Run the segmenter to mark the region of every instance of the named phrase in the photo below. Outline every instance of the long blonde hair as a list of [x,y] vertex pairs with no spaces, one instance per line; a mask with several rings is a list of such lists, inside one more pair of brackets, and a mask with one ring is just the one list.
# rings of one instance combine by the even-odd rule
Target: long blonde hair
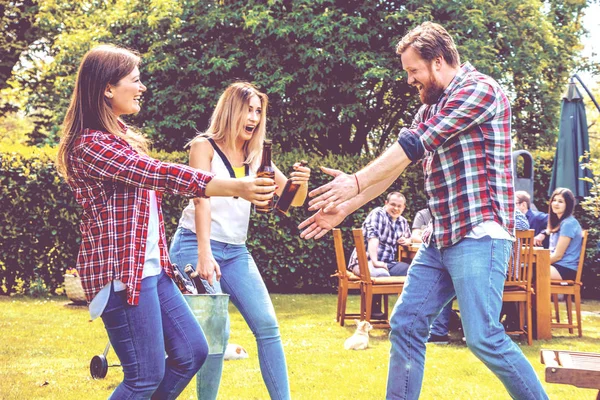
[[105,95],[105,91],[108,84],[116,86],[120,80],[130,74],[140,63],[140,57],[131,51],[112,45],[100,45],[85,53],[78,70],[72,97],[64,119],[57,160],[57,169],[68,181],[71,176],[69,161],[69,155],[77,138],[87,129],[94,129],[110,133],[122,138],[132,145],[137,151],[146,152],[148,147],[148,140],[140,134],[131,130],[126,133],[122,130],[118,117],[112,112],[111,106]]
[[190,143],[201,138],[209,137],[223,144],[225,148],[233,149],[237,137],[246,124],[247,115],[249,103],[252,96],[257,96],[260,100],[262,110],[260,120],[251,139],[245,142],[243,148],[245,161],[244,163],[256,168],[260,160],[263,143],[266,136],[266,116],[268,103],[268,99],[267,95],[261,92],[253,85],[247,82],[237,82],[228,86],[219,99],[216,107],[211,117],[208,129],[204,132],[197,135]]

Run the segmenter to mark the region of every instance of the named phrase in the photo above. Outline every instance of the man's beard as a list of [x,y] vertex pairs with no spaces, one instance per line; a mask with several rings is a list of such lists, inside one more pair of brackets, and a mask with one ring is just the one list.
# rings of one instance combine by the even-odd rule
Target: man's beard
[[444,89],[435,79],[432,74],[428,84],[423,86],[422,90],[419,92],[421,100],[423,104],[432,105],[438,101],[444,90]]

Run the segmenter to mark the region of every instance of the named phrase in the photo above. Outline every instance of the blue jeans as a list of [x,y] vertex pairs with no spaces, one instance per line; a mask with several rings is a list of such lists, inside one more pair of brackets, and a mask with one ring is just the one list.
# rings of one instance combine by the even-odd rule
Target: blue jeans
[[[286,362],[276,316],[268,291],[253,259],[245,245],[234,245],[211,240],[212,254],[220,267],[222,276],[219,282],[212,280],[216,293],[222,292],[230,295],[230,300],[240,312],[256,338],[261,372],[271,399],[290,399],[290,393]],[[196,235],[192,231],[182,228],[178,228],[173,238],[170,249],[171,260],[179,265],[184,266],[188,263],[197,266],[198,252]],[[216,399],[223,366],[223,354],[211,354],[197,376],[197,385],[202,391],[200,399]],[[210,385],[201,385],[205,381],[209,381]],[[227,324],[227,337],[229,334],[229,324]]]
[[126,303],[126,291],[115,292],[111,290],[108,302],[101,316],[108,334],[110,342],[122,365],[124,378],[111,395],[110,399],[175,399],[181,393],[203,364],[208,354],[208,346],[203,333],[177,286],[165,273],[156,276],[148,277],[142,280],[138,307]]
[[449,323],[452,311],[452,299],[446,306],[444,306],[439,314],[435,319],[431,327],[431,334],[439,336],[445,336],[449,334]]
[[390,337],[391,346],[387,388],[387,399],[418,399],[422,384],[427,340],[431,324],[444,306],[456,295],[461,313],[462,324],[468,347],[502,382],[513,399],[544,399],[548,398],[534,370],[519,348],[506,334],[499,320],[506,270],[512,245],[510,241],[485,237],[480,239],[464,239],[453,246],[440,250],[432,246],[421,246],[411,265],[404,289],[392,312]]

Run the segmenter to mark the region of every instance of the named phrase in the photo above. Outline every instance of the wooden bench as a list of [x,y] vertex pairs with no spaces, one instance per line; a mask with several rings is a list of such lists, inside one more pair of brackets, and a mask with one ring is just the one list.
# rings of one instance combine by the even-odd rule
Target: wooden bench
[[594,353],[577,352],[567,351],[541,350],[541,362],[546,365],[545,374],[545,381],[551,383],[568,384],[582,388],[597,389],[599,392],[596,399],[600,400],[600,353]]

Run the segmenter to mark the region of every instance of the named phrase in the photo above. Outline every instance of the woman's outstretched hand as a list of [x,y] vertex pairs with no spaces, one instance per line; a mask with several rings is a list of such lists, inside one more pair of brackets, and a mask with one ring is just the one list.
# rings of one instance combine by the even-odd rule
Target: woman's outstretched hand
[[268,178],[259,178],[255,176],[250,176],[248,177],[240,178],[242,189],[239,196],[258,206],[267,206],[269,200],[273,198],[276,189],[275,180]]

